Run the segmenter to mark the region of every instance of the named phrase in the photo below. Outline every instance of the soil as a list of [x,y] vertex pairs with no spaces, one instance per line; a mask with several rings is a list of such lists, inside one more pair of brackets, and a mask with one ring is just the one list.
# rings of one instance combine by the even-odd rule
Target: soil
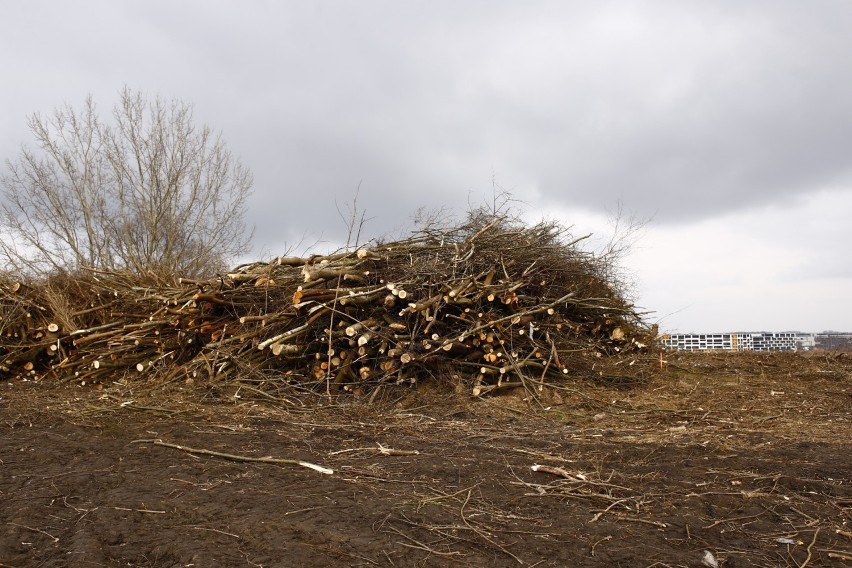
[[[386,391],[373,401],[326,405],[294,399],[265,402],[212,394],[198,385],[166,388],[116,384],[98,391],[86,384],[55,386],[23,381],[0,383],[0,567],[436,566],[722,566],[852,567],[852,365],[846,358],[827,355],[668,355],[667,367],[640,385],[593,384],[583,379],[532,397],[522,390],[496,397],[476,399],[428,388]],[[274,459],[302,460],[333,470],[332,474]]]

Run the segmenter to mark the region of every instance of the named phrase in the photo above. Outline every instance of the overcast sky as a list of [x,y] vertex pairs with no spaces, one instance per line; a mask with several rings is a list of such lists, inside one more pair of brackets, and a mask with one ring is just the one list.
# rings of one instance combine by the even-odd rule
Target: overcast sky
[[31,143],[25,117],[67,103],[79,108],[89,93],[106,116],[123,86],[194,103],[197,119],[221,131],[231,149],[255,174],[255,190],[247,215],[256,228],[254,258],[276,255],[299,243],[341,243],[347,230],[336,209],[350,205],[360,184],[357,205],[369,219],[364,232],[373,237],[407,229],[417,207],[444,207],[459,213],[491,196],[493,180],[526,204],[525,218],[555,217],[581,234],[593,230],[601,243],[610,237],[608,219],[620,206],[627,215],[649,221],[626,264],[637,280],[637,301],[664,330],[697,331],[852,329],[852,3],[848,0],[685,0],[605,1],[394,0],[282,1],[30,1],[0,3],[0,158],[15,159],[22,143]]

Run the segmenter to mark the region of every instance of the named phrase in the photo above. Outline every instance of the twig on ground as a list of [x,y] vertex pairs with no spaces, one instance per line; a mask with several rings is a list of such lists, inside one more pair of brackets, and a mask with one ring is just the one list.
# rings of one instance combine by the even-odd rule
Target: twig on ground
[[419,541],[418,541],[399,530],[393,527],[389,527],[392,531],[415,544],[413,545],[399,542],[400,545],[412,548],[417,548],[438,556],[461,556],[463,553],[456,551],[452,551],[446,552],[438,551]]
[[815,544],[820,531],[822,527],[817,527],[815,531],[811,542],[807,548],[807,556],[804,562],[798,566],[800,568],[805,568],[810,562],[812,558],[812,550]]
[[324,474],[330,475],[334,473],[332,469],[304,461],[292,459],[276,458],[270,456],[258,457],[245,456],[225,453],[211,450],[194,448],[166,442],[159,439],[138,439],[130,443],[148,443],[159,446],[167,447],[193,454],[206,455],[223,458],[231,461],[296,465],[314,470]]
[[382,455],[393,456],[404,456],[419,455],[420,452],[417,450],[400,450],[391,448],[384,446],[380,443],[377,442],[378,450]]
[[621,513],[613,513],[617,519],[625,521],[646,524],[654,526],[661,528],[668,528],[668,524],[660,521],[656,521],[635,517],[629,517]]
[[472,490],[468,490],[467,495],[460,508],[460,516],[465,525],[471,530],[487,542],[491,544],[509,556],[516,560],[519,564],[523,565],[527,564],[524,561],[504,547],[494,541],[482,531],[472,526],[465,516],[464,514],[464,510],[470,499],[472,494]]
[[590,553],[592,557],[596,557],[595,550],[595,549],[600,543],[612,540],[613,537],[610,535],[607,536],[595,542],[592,547]]
[[607,508],[602,511],[598,512],[589,522],[595,522],[599,520],[602,516],[611,510],[615,506],[628,500],[629,499],[622,499],[612,502]]
[[16,523],[9,522],[8,525],[13,526],[40,533],[49,537],[53,540],[54,543],[58,542],[59,538],[47,532],[40,529],[27,526]]

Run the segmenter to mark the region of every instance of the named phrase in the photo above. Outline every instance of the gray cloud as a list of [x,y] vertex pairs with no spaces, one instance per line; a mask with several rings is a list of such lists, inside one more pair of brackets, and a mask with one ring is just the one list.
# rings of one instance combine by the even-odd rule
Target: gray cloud
[[643,217],[656,213],[656,223],[685,223],[762,203],[787,201],[815,189],[848,185],[852,176],[852,74],[848,73],[852,3],[783,1],[694,3],[671,0],[640,3],[622,2],[301,2],[240,4],[235,2],[29,3],[8,7],[0,31],[4,67],[13,87],[4,90],[0,152],[9,157],[26,137],[24,115],[68,101],[78,105],[89,91],[106,110],[123,84],[195,102],[198,117],[223,131],[232,148],[255,171],[256,191],[250,214],[257,227],[257,247],[280,247],[307,232],[338,241],[345,232],[334,205],[351,201],[360,182],[359,206],[372,217],[371,232],[381,233],[404,224],[417,206],[462,208],[490,192],[492,176],[536,207],[612,208],[618,200]]

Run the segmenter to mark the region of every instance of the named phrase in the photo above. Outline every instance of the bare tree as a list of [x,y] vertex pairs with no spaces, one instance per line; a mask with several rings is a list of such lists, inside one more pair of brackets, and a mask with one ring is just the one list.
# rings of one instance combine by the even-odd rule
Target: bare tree
[[36,151],[24,146],[17,161],[6,161],[7,171],[2,177],[3,194],[0,257],[16,270],[41,271],[45,269],[71,271],[86,267],[170,275],[199,276],[223,269],[232,257],[247,250],[250,235],[246,234],[245,207],[253,182],[251,173],[231,153],[219,135],[206,125],[196,127],[191,105],[177,100],[150,99],[125,87],[108,123],[101,120],[91,96],[80,111],[65,104],[47,117],[34,113],[27,122],[37,144]]

